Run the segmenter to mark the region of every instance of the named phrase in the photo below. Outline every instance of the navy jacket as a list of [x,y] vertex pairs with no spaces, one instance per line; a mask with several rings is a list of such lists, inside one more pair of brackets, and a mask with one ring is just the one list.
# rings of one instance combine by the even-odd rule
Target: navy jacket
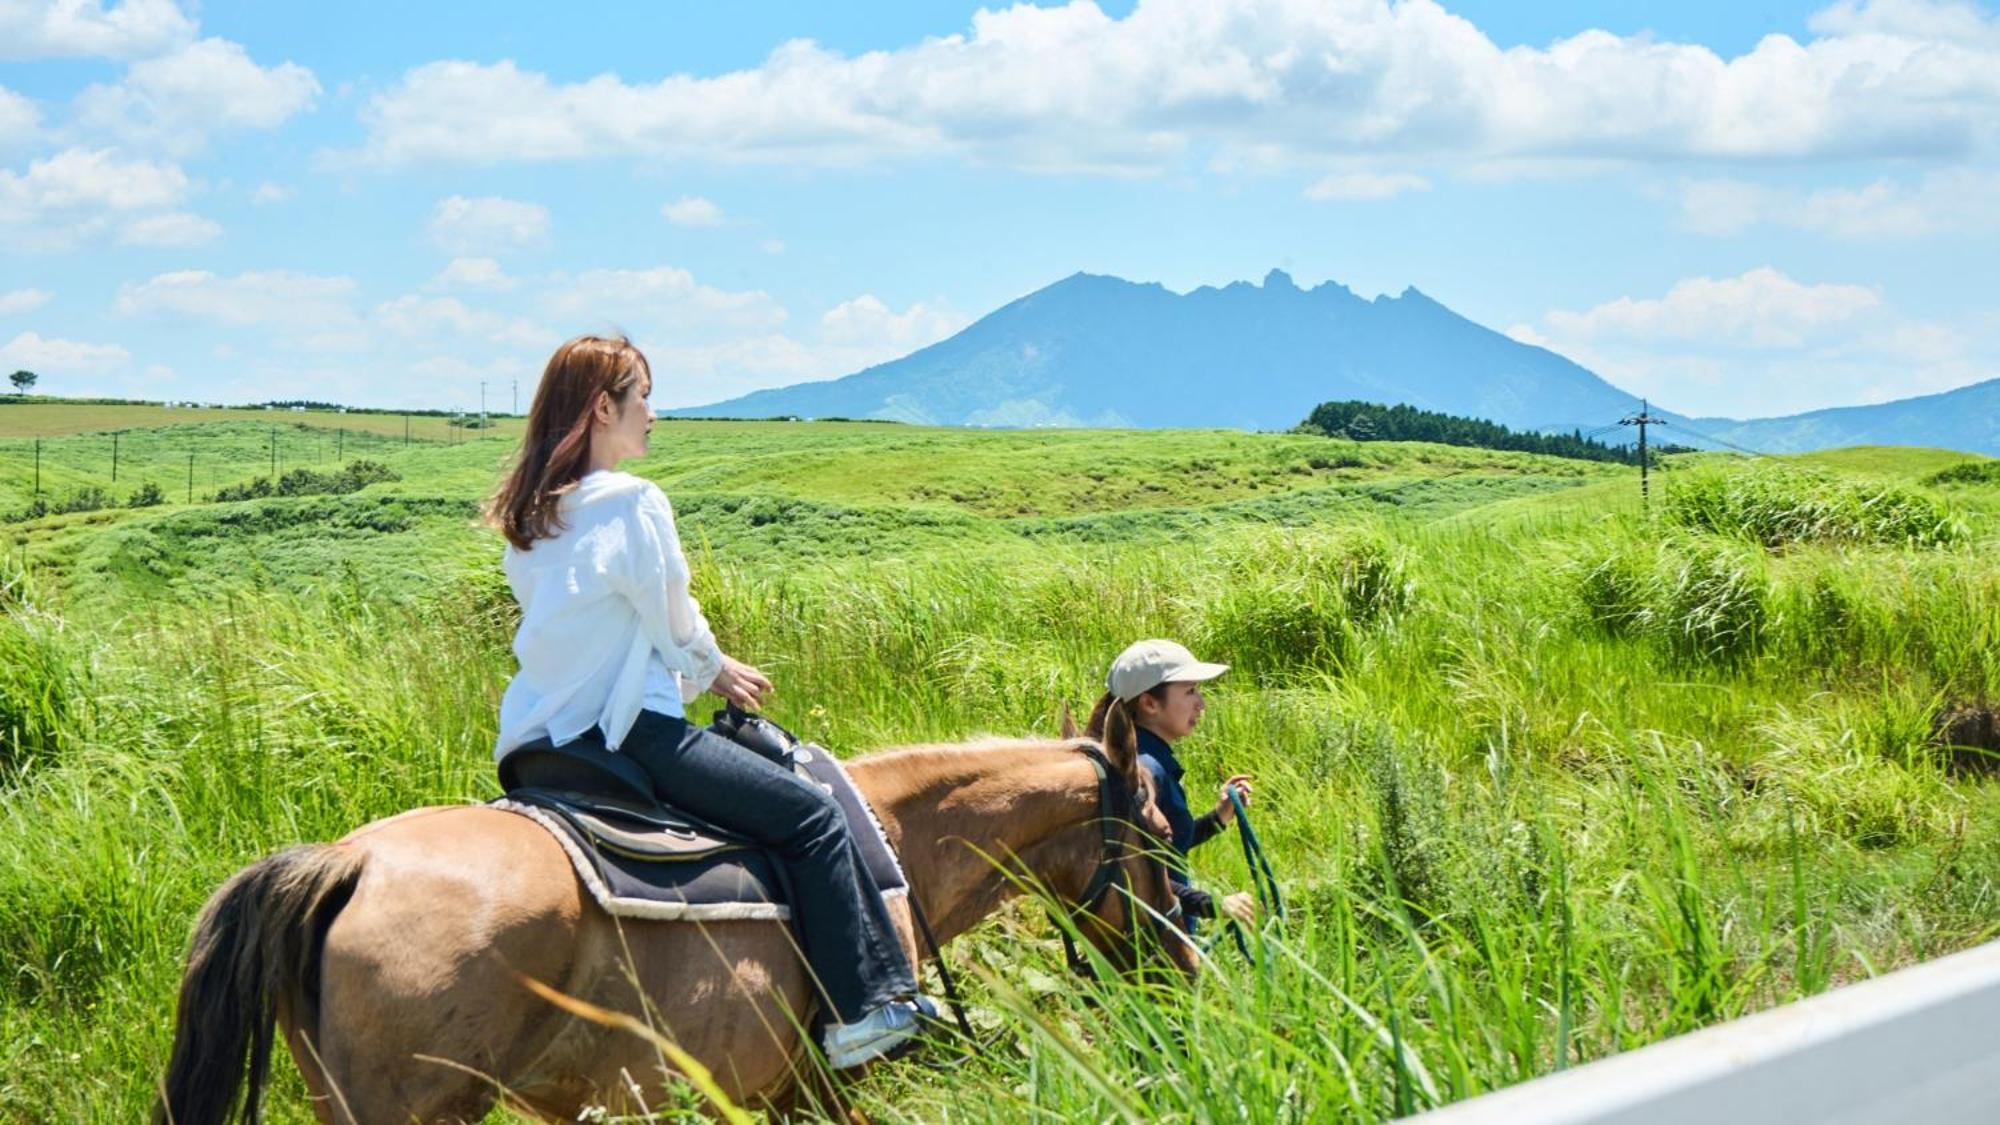
[[1140,761],[1153,777],[1155,802],[1168,821],[1172,834],[1169,873],[1190,916],[1208,916],[1208,896],[1192,887],[1185,860],[1187,851],[1219,834],[1222,828],[1219,817],[1212,809],[1198,816],[1191,812],[1181,780],[1186,772],[1167,742],[1142,726],[1137,733]]

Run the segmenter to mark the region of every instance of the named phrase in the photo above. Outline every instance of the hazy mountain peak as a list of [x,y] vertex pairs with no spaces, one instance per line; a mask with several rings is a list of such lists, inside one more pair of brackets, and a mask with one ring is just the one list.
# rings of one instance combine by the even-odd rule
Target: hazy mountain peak
[[1298,288],[1293,279],[1288,273],[1281,269],[1273,268],[1266,275],[1261,286],[1267,291],[1278,290],[1297,292]]

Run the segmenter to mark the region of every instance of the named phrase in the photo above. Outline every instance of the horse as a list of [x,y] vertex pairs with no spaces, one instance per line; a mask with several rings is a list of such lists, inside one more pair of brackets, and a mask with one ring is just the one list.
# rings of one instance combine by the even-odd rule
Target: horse
[[[607,916],[579,881],[557,840],[533,821],[502,809],[465,805],[417,809],[363,826],[335,843],[298,845],[238,871],[210,899],[197,919],[179,997],[175,1036],[154,1119],[159,1125],[219,1125],[236,1110],[255,1121],[278,1028],[304,1077],[319,1121],[342,1124],[477,1121],[500,1100],[534,1118],[574,1120],[591,1106],[639,1111],[667,1077],[660,1046],[605,1019],[580,1019],[581,1003],[642,1020],[667,1040],[676,1066],[733,1103],[785,1110],[803,1091],[826,1086],[807,1033],[817,996],[788,925],[769,921],[635,921]],[[1193,977],[1202,956],[1171,922],[1174,894],[1151,842],[1169,835],[1137,757],[1134,729],[1119,713],[1099,743],[1077,737],[1067,714],[1059,741],[998,739],[886,749],[845,763],[899,854],[917,906],[947,943],[1032,884],[1064,904],[1080,934],[1114,969]],[[920,963],[907,903],[895,902],[897,927],[912,964]]]

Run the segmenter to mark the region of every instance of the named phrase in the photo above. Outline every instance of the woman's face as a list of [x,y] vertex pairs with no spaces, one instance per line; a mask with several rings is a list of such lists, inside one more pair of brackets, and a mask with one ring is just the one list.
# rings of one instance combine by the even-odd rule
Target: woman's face
[[1141,722],[1159,736],[1171,743],[1191,733],[1198,724],[1205,709],[1205,700],[1199,683],[1187,682],[1177,682],[1166,685],[1163,699],[1155,699],[1150,696],[1141,696]]
[[639,381],[627,388],[624,396],[609,398],[609,420],[600,414],[598,431],[592,437],[598,452],[598,459],[613,464],[645,456],[649,447],[649,436],[655,416],[649,400],[651,388],[651,375],[642,373]]

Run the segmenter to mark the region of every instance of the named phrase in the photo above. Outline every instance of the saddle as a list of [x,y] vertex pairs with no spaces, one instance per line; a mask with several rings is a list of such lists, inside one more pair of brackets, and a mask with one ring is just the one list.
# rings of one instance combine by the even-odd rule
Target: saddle
[[[790,895],[781,862],[764,848],[658,800],[643,769],[622,755],[580,739],[558,748],[543,741],[510,753],[500,762],[501,780],[509,792],[491,805],[535,820],[554,835],[593,898],[611,915],[652,920],[788,920]],[[840,805],[868,871],[885,897],[908,893],[908,883],[876,818],[838,760],[823,748],[800,740],[774,722],[731,708],[719,713],[708,729],[826,789]]]

